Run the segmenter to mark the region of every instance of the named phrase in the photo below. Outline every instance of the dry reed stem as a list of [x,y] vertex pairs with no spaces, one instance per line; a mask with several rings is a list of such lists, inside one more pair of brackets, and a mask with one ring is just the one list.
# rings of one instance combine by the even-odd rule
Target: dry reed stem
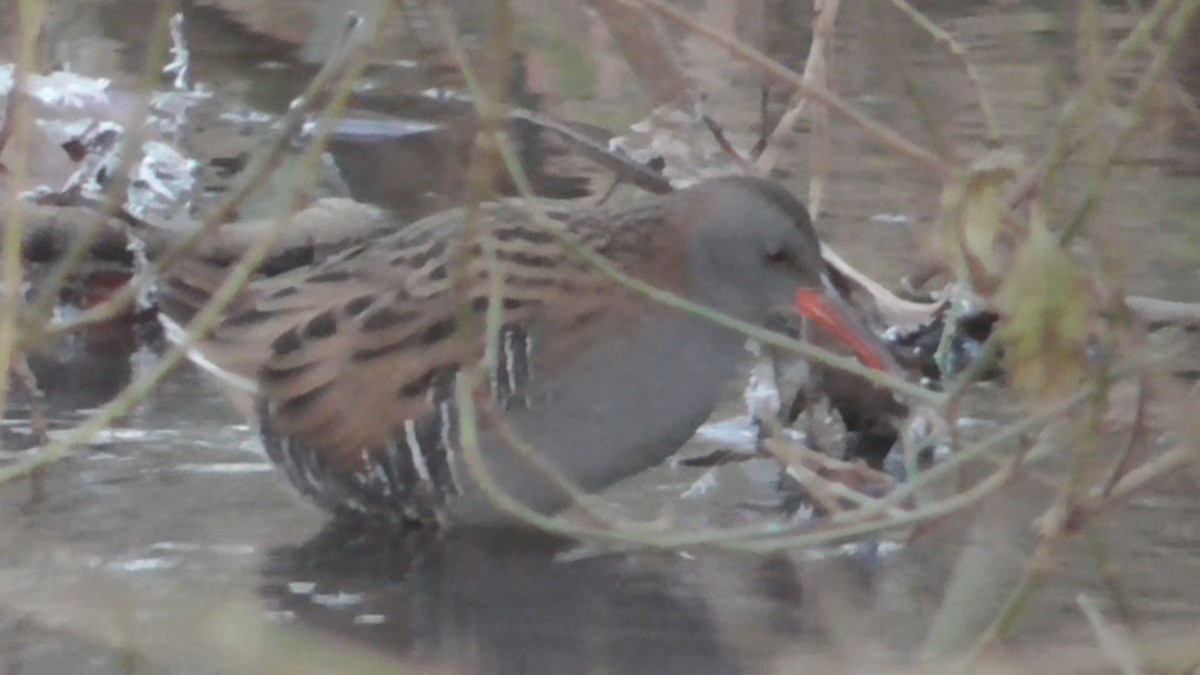
[[[826,55],[832,48],[833,31],[840,0],[814,0],[815,14],[813,25],[813,39],[802,75],[803,80],[816,86],[827,89],[828,68]],[[782,148],[796,135],[795,126],[807,109],[808,98],[801,93],[795,105],[785,112],[775,126],[766,142],[762,152],[756,161],[757,175],[768,176],[777,166],[780,160]],[[810,184],[809,205],[815,219],[819,215],[819,204],[813,204],[813,188]],[[828,136],[828,125],[824,124],[824,133]]]
[[[815,219],[819,219],[824,196],[832,165],[832,134],[827,107],[817,105],[812,111],[813,144],[810,163],[811,169],[808,194],[809,209]],[[813,44],[804,71],[805,79],[828,91],[829,58],[832,52],[833,38],[839,0],[813,0],[817,13],[814,23]]]
[[0,260],[0,411],[7,408],[9,388],[9,373],[19,349],[19,330],[23,297],[24,270],[22,252],[24,226],[26,217],[24,201],[15,196],[28,189],[30,177],[29,170],[33,122],[30,101],[27,95],[27,76],[36,69],[35,50],[40,31],[43,6],[32,0],[21,0],[16,6],[19,22],[18,58],[14,71],[9,110],[13,119],[4,123],[12,131],[6,142],[12,152],[12,165],[8,170],[9,197],[4,205],[3,256]]
[[633,6],[619,0],[587,0],[587,4],[599,16],[628,65],[650,96],[655,106],[685,104],[692,86],[690,79],[680,67],[671,48],[657,25],[643,8]]

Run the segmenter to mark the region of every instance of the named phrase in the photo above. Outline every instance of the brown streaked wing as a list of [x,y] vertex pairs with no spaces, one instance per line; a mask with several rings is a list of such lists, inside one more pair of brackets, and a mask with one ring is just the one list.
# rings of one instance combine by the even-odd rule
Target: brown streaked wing
[[[257,301],[225,322],[214,336],[213,343],[251,343],[259,368],[260,385],[280,430],[348,465],[357,465],[364,450],[382,446],[409,420],[418,420],[434,411],[429,391],[435,374],[456,370],[466,360],[482,356],[483,335],[465,345],[457,337],[456,309],[447,262],[454,253],[464,211],[435,215],[397,233],[348,251],[312,269],[258,282],[251,290]],[[566,359],[599,333],[594,328],[627,319],[636,301],[568,255],[556,239],[526,223],[524,212],[505,205],[488,205],[482,211],[504,275],[504,323],[529,335],[536,346],[531,369]],[[648,260],[657,253],[639,239],[646,223],[613,222],[602,212],[585,212],[569,223],[583,243],[604,253]],[[487,265],[474,250],[468,266],[472,307],[482,315],[490,286]]]

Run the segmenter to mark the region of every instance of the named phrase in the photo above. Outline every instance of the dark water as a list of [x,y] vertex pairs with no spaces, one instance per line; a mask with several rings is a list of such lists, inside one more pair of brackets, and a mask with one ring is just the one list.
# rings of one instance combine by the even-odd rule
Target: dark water
[[[329,529],[325,515],[297,498],[267,463],[254,434],[203,375],[189,366],[179,369],[150,399],[45,475],[45,499],[30,506],[23,483],[0,488],[0,664],[6,673],[111,672],[283,672],[376,671],[391,658],[414,672],[748,672],[856,665],[871,671],[889,667],[918,649],[941,598],[966,522],[947,521],[903,549],[893,542],[869,542],[848,549],[762,556],[700,551],[664,553],[582,551],[567,543],[518,532],[419,533],[385,539]],[[450,96],[422,94],[433,87],[455,87],[427,26],[416,25],[377,56],[360,108],[389,114],[386,139],[348,132],[335,148],[352,191],[415,215],[451,203],[461,181],[461,154],[469,145],[468,111]],[[1137,144],[1134,159],[1117,167],[1097,223],[1131,292],[1195,302],[1200,282],[1200,147],[1195,126],[1170,117]],[[1072,19],[1043,3],[929,3],[930,14],[962,40],[994,100],[1005,141],[1035,158],[1074,79]],[[914,269],[940,201],[937,182],[839,122],[829,190],[819,225],[827,239],[855,264],[889,285]],[[873,14],[863,2],[843,6],[831,80],[851,105],[929,143],[905,98],[904,76],[918,82],[939,125],[964,148],[981,146],[981,126],[961,70],[931,40],[891,13]],[[1200,613],[1200,508],[1192,477],[1183,475],[1117,512],[1095,533],[1143,626],[1194,625]],[[231,106],[279,113],[314,69],[322,48],[292,45],[336,19],[290,6],[316,28],[280,10],[228,16],[201,2],[186,19],[195,77]],[[532,48],[526,86],[549,112],[591,122],[637,121],[650,107],[582,13],[531,1],[520,5],[542,18],[521,25]],[[154,362],[156,341],[118,333],[91,345],[71,345],[35,364],[48,394],[55,427],[68,428]],[[153,3],[127,1],[63,9],[61,59],[96,68],[127,86],[144,51],[144,25]],[[746,503],[764,491],[733,467],[716,475],[723,491],[707,501],[681,498],[703,470],[662,467],[612,490],[607,500],[647,519],[663,513],[684,522],[753,520]],[[1075,598],[1085,592],[1115,615],[1085,537],[1065,550],[1059,573],[1034,603],[1017,643],[1039,645],[1089,641]],[[754,76],[693,37],[680,43],[681,61],[711,93],[709,104],[737,139],[752,138],[758,109]],[[999,578],[1018,572],[1032,541],[1030,519],[1045,508],[1053,489],[1034,480],[981,510],[996,526],[991,551]],[[784,62],[799,68],[808,45],[807,10],[768,1],[767,43]],[[212,157],[239,157],[244,128],[214,124],[189,142]],[[7,448],[28,443],[27,411],[18,405],[2,431]],[[737,3],[690,3],[696,16],[729,26]],[[791,186],[803,195],[808,171],[802,146],[784,164]],[[1106,45],[1121,37],[1131,21],[1115,10],[1106,15]],[[984,389],[972,406],[1012,410],[995,389]],[[1194,44],[1179,69],[1181,85],[1200,67]],[[593,59],[583,76],[554,66],[581,56]],[[270,187],[246,214],[275,209]],[[579,183],[546,179],[547,192],[569,191]],[[729,414],[738,413],[737,383],[731,383]],[[465,11],[468,32],[483,20]],[[976,427],[996,428],[985,414]]]

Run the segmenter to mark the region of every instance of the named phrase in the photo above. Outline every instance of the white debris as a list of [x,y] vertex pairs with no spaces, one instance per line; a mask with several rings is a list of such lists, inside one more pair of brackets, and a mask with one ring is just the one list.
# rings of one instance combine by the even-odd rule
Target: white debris
[[[107,78],[92,78],[65,71],[57,71],[46,75],[30,74],[27,79],[27,86],[29,93],[36,101],[47,106],[62,108],[83,108],[91,106],[107,104],[109,100],[108,89],[111,83]],[[15,64],[0,65],[0,95],[8,96],[14,85]]]
[[707,471],[686,490],[681,494],[681,498],[686,499],[693,499],[703,497],[711,493],[717,488],[718,484],[717,478],[715,470],[711,469]]

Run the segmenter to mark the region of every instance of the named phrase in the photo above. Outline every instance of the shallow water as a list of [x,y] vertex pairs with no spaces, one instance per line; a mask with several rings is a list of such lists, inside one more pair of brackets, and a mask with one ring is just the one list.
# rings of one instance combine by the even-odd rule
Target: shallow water
[[[963,522],[945,522],[902,549],[889,542],[867,542],[847,549],[765,557],[705,552],[661,554],[579,550],[565,543],[516,532],[418,533],[386,540],[323,530],[327,516],[301,500],[270,467],[253,432],[202,373],[187,365],[106,433],[44,474],[44,499],[30,505],[24,483],[0,487],[0,663],[7,672],[248,672],[289,669],[301,657],[318,673],[349,663],[362,651],[396,658],[416,672],[747,672],[817,663],[889,665],[921,645],[960,547]],[[1172,118],[1174,126],[1138,145],[1137,158],[1117,167],[1095,227],[1103,231],[1130,292],[1195,302],[1200,282],[1200,142],[1195,127]],[[1072,79],[1072,36],[1067,18],[1029,3],[931,3],[931,15],[963,41],[995,103],[1006,141],[1036,157]],[[937,182],[838,123],[831,181],[818,228],[846,258],[888,285],[914,270],[939,199]],[[980,145],[980,124],[959,68],[927,38],[889,14],[885,23],[866,15],[865,3],[844,3],[832,80],[848,102],[925,142],[896,75],[895,54],[903,54],[948,134],[969,148]],[[1099,536],[1142,625],[1194,625],[1200,617],[1200,546],[1200,506],[1192,475],[1183,475],[1106,518]],[[299,21],[273,27],[269,13],[232,18],[206,9],[188,14],[196,76],[226,101],[277,113],[313,69],[309,51],[289,48]],[[458,176],[449,162],[436,173],[427,162],[447,145],[417,140],[430,130],[420,94],[446,75],[408,63],[437,56],[413,39],[376,58],[401,65],[379,77],[396,88],[408,129],[391,164],[379,169],[372,145],[348,151],[369,175],[392,183],[351,186],[365,195],[386,194],[412,216],[444,205]],[[770,496],[770,490],[735,467],[718,471],[716,493],[684,499],[704,470],[662,467],[614,488],[605,498],[627,513],[690,522],[744,522],[757,516],[745,503]],[[153,336],[109,335],[110,354],[80,346],[34,364],[47,390],[54,427],[67,428],[151,364],[159,346]],[[1037,598],[1018,644],[1040,645],[1089,639],[1074,598],[1087,592],[1114,616],[1085,541],[1065,550],[1060,573]],[[109,57],[76,59],[127,85],[144,45],[130,27],[149,2],[100,3],[65,20],[63,49]],[[552,111],[591,120],[641,116],[649,108],[609,53],[598,52],[592,99],[574,100],[544,54],[535,52],[529,75]],[[711,105],[734,134],[752,136],[758,96],[748,72],[692,38],[681,46],[682,62],[713,88]],[[1032,540],[1030,519],[1045,508],[1052,489],[1033,480],[983,509],[999,576],[1018,571]],[[781,60],[797,68],[807,50],[807,13],[767,3],[775,13],[768,36]],[[3,430],[5,449],[28,446],[27,409],[16,403]],[[996,408],[1011,416],[1011,403],[993,387],[985,387],[972,402],[993,429]],[[203,137],[234,155],[241,130],[218,127]],[[578,29],[583,15],[565,9],[537,31]],[[787,182],[802,195],[808,169],[796,151]],[[1131,25],[1126,16],[1106,13],[1108,46]],[[718,22],[734,3],[695,3],[697,14]],[[264,639],[242,611],[294,641]],[[737,381],[722,417],[740,413]],[[458,110],[437,109],[438,123],[449,129]],[[272,210],[270,196],[247,208],[248,214]],[[1063,180],[1083,180],[1075,168]]]

